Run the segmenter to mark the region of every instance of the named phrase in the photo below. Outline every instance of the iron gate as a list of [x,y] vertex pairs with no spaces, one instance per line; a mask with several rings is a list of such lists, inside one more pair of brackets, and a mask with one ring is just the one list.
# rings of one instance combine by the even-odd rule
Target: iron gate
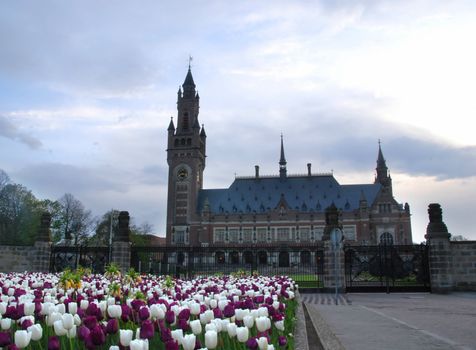
[[345,265],[346,287],[346,292],[429,292],[430,288],[428,254],[428,245],[390,245],[382,244],[377,246],[347,246],[344,248],[345,254]]
[[90,268],[93,273],[103,273],[108,262],[109,252],[109,247],[72,246],[53,246],[50,258],[50,272],[59,272],[63,271],[67,268],[74,269],[80,267]]

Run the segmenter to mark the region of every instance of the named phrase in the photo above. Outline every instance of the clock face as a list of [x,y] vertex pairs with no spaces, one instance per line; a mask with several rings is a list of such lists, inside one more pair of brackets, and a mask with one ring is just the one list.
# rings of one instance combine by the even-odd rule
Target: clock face
[[183,181],[187,179],[188,178],[188,174],[187,169],[183,168],[180,168],[177,172],[177,177],[179,181]]

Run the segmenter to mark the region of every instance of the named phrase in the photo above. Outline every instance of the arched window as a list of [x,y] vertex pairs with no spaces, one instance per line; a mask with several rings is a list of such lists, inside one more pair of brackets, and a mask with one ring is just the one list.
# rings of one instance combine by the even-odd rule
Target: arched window
[[249,264],[249,265],[253,263],[253,255],[251,251],[245,251],[243,254],[243,260],[244,264]]
[[225,253],[221,251],[219,251],[215,253],[215,260],[217,264],[224,264],[225,262]]
[[289,267],[289,253],[284,251],[279,253],[279,267]]
[[380,239],[380,244],[383,245],[393,245],[394,242],[392,234],[388,232],[385,232],[381,234]]
[[235,265],[239,264],[239,253],[237,251],[233,251],[229,253],[229,260],[230,264],[234,264]]
[[266,251],[259,251],[258,254],[258,264],[261,265],[266,265],[267,263],[268,256]]

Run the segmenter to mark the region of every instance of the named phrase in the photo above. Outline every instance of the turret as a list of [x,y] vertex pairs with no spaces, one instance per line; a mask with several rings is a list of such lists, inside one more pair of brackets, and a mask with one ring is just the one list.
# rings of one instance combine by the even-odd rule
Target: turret
[[279,165],[279,169],[280,179],[283,180],[286,178],[287,174],[286,164],[287,164],[284,153],[283,139],[283,135],[281,133],[281,148]]

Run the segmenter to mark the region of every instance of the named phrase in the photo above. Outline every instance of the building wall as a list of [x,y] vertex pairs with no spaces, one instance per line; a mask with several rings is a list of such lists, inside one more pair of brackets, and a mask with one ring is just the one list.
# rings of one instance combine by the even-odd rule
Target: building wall
[[450,243],[453,268],[453,281],[455,290],[471,290],[476,291],[476,241],[461,241],[456,242],[452,241]]
[[37,251],[36,247],[32,246],[0,246],[0,272],[14,272],[35,271],[34,262],[33,256],[36,256]]

